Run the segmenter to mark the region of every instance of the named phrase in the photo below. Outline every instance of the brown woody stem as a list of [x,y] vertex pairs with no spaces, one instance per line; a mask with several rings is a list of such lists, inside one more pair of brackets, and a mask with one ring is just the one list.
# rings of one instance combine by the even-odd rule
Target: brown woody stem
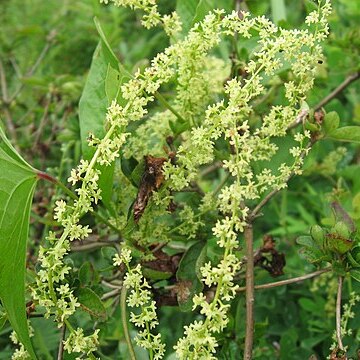
[[344,347],[342,342],[341,327],[341,307],[342,295],[343,277],[339,276],[338,281],[337,301],[336,302],[336,336],[338,344],[338,346],[340,350],[344,350]]
[[244,232],[246,247],[246,261],[247,259],[246,268],[246,330],[245,341],[244,360],[252,360],[252,354],[254,331],[254,270],[254,265],[253,242],[253,230],[252,223],[248,223],[246,227]]

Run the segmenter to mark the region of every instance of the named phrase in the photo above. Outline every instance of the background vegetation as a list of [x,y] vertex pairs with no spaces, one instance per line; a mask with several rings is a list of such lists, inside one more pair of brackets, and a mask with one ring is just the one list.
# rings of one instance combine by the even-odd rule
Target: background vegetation
[[[99,38],[93,19],[97,17],[116,55],[130,72],[148,63],[151,58],[168,45],[168,39],[161,30],[145,30],[140,24],[138,15],[130,10],[101,5],[95,0],[60,1],[52,0],[2,0],[0,16],[0,45],[1,115],[8,137],[28,162],[38,169],[46,171],[65,182],[71,170],[81,159],[81,141],[78,117],[79,101]],[[299,254],[300,246],[295,242],[298,237],[308,233],[311,226],[318,224],[325,226],[331,224],[331,204],[335,202],[343,206],[360,228],[360,149],[358,144],[325,140],[315,146],[305,164],[305,177],[291,179],[288,189],[282,191],[264,210],[264,215],[255,226],[256,248],[261,246],[263,236],[267,234],[274,236],[279,251],[286,255],[285,273],[276,280],[291,278],[312,272],[317,269]],[[254,357],[261,359],[306,359],[313,355],[320,360],[330,355],[331,337],[335,327],[335,304],[337,280],[331,272],[311,280],[257,291],[255,312],[256,320],[256,340]],[[337,111],[343,125],[360,125],[360,86],[359,82],[360,62],[360,2],[350,0],[338,0],[333,3],[334,12],[330,19],[331,35],[325,46],[326,63],[319,67],[315,88],[310,95],[308,103],[314,109],[324,98],[326,112]],[[111,276],[111,250],[107,247],[88,246],[84,243],[74,245],[70,260],[79,271],[73,275],[78,281],[88,284],[100,294],[110,290],[105,283]],[[30,280],[36,262],[37,250],[53,223],[52,211],[56,188],[44,183],[37,188],[31,213],[31,224],[27,260]],[[265,14],[285,27],[301,27],[305,16],[311,7],[311,1],[287,1],[283,8],[281,0],[250,0],[242,3],[255,15]],[[117,306],[113,314],[105,313],[97,318],[97,325],[101,330],[101,359],[128,359],[120,319],[120,310]],[[224,345],[217,355],[219,359],[235,359],[242,346],[245,333],[244,297],[240,294],[232,306],[230,325],[222,335]],[[42,359],[55,359],[58,350],[60,335],[56,325],[40,317],[34,317],[31,322],[35,330],[34,345]],[[178,307],[161,306],[159,330],[170,350],[182,333],[182,326],[193,320],[194,314],[180,311]],[[350,319],[348,326],[354,332],[343,340],[349,347],[349,354],[356,359],[360,345],[360,304],[354,307],[355,318]],[[14,350],[9,337],[11,330],[9,323],[0,321],[0,359],[9,359]],[[347,276],[345,280],[343,299],[345,303],[351,291],[360,292],[360,283]],[[259,114],[281,98],[276,90],[276,78],[273,92],[259,104]],[[257,268],[255,283],[260,284],[274,281],[267,271]],[[85,329],[92,328],[91,316],[85,312],[78,316],[77,322]],[[160,8],[166,13],[177,7],[176,1],[160,1]],[[218,6],[230,9],[236,5],[230,0],[222,0]],[[146,359],[148,355],[136,348],[138,359]],[[98,228],[95,240],[102,240],[102,229]],[[248,55],[248,48],[240,49],[245,59]],[[330,99],[325,99],[335,89],[339,91]],[[75,359],[75,356],[64,354],[64,359]],[[337,89],[345,80],[344,89]]]

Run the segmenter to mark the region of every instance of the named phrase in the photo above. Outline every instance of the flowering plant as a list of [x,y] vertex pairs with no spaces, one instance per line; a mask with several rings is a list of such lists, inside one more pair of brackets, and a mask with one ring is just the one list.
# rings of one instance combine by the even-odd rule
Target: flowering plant
[[[164,297],[174,302],[183,310],[196,312],[197,316],[184,326],[183,333],[173,347],[177,359],[217,359],[223,341],[221,337],[231,320],[229,314],[232,304],[242,289],[242,275],[246,280],[246,335],[242,349],[244,359],[252,359],[254,324],[254,265],[261,266],[274,276],[283,275],[284,255],[278,252],[272,239],[266,238],[262,247],[254,253],[254,224],[262,209],[276,193],[285,188],[292,177],[303,173],[304,160],[316,142],[328,136],[337,137],[334,115],[311,109],[305,101],[325,60],[321,46],[329,34],[330,0],[319,0],[301,29],[289,29],[278,26],[263,16],[253,16],[245,10],[206,9],[201,15],[201,5],[190,27],[176,11],[164,16],[155,0],[101,0],[107,6],[128,7],[142,13],[140,23],[147,29],[158,26],[163,28],[170,44],[153,58],[148,66],[129,73],[117,59],[98,23],[101,42],[92,63],[102,58],[106,66],[105,93],[108,104],[105,119],[97,119],[96,126],[82,115],[89,89],[85,87],[80,109],[80,123],[83,141],[83,160],[71,171],[68,181],[74,192],[46,174],[30,169],[37,177],[56,182],[65,192],[55,200],[54,217],[57,226],[48,234],[46,243],[39,248],[36,276],[30,287],[33,305],[40,308],[45,318],[52,318],[63,331],[62,347],[64,351],[92,359],[98,358],[101,332],[98,327],[86,335],[80,325],[73,327],[73,317],[82,308],[96,318],[107,317],[103,302],[115,296],[120,300],[122,327],[130,358],[136,359],[129,322],[138,330],[134,338],[136,345],[147,350],[150,359],[163,359],[166,347],[161,335],[155,331],[160,322],[157,311]],[[95,287],[84,286],[80,268],[77,282],[76,268],[67,260],[70,252],[94,233],[101,238],[117,238],[104,243],[117,250],[108,251],[112,260],[110,281],[104,279],[102,284],[115,289],[111,296],[104,295]],[[26,330],[13,343],[23,343],[12,358],[35,357]],[[261,110],[261,105],[275,89],[281,101]],[[242,42],[251,50],[242,55],[238,48]],[[127,319],[127,307],[132,309]],[[17,331],[14,316],[11,320]]]

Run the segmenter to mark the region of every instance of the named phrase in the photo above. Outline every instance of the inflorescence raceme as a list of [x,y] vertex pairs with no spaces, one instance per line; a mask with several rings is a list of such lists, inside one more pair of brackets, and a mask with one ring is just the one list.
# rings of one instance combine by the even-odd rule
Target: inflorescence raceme
[[[165,181],[162,191],[153,196],[160,204],[164,196],[163,212],[166,212],[170,199],[169,192],[182,190],[198,179],[200,166],[213,163],[215,142],[221,138],[225,139],[232,150],[222,164],[233,180],[218,192],[215,206],[224,216],[213,225],[213,232],[219,247],[223,249],[223,257],[218,264],[207,263],[200,269],[204,285],[215,289],[214,297],[210,302],[202,292],[193,297],[194,310],[199,309],[204,318],[186,326],[184,334],[175,347],[179,359],[214,359],[217,346],[216,334],[222,332],[228,323],[227,312],[238,288],[233,279],[241,264],[234,251],[239,246],[239,236],[244,230],[249,212],[245,202],[258,199],[269,191],[285,188],[291,174],[301,174],[303,161],[309,150],[310,131],[298,132],[294,135],[295,146],[290,149],[292,163],[282,163],[275,172],[265,167],[259,173],[254,173],[254,163],[268,161],[282,149],[271,140],[285,135],[304,105],[307,92],[312,88],[319,60],[323,59],[321,44],[329,33],[327,18],[331,11],[330,0],[319,1],[318,9],[307,16],[305,30],[289,30],[280,28],[264,17],[253,17],[247,12],[225,14],[224,10],[214,9],[200,22],[196,23],[186,36],[181,39],[181,21],[176,13],[163,16],[159,13],[155,0],[102,0],[101,2],[138,9],[144,12],[142,23],[147,28],[161,24],[174,42],[155,57],[143,72],[137,71],[131,80],[121,86],[121,93],[127,104],[122,106],[114,100],[108,109],[106,117],[106,135],[101,140],[93,134],[89,137],[89,146],[94,146],[95,152],[90,161],[82,160],[78,167],[72,170],[69,182],[76,187],[77,199],[72,201],[57,200],[54,217],[63,227],[61,235],[50,231],[47,248],[41,247],[39,255],[40,269],[32,289],[33,299],[45,309],[45,317],[53,316],[61,328],[80,306],[66,278],[71,268],[63,262],[72,241],[85,239],[92,229],[79,223],[82,216],[93,209],[101,198],[98,182],[100,174],[98,165],[111,165],[123,150],[126,156],[141,156],[133,153],[139,148],[144,156],[153,144],[144,145],[141,129],[133,134],[127,133],[127,125],[144,117],[148,113],[147,106],[153,101],[161,85],[176,79],[175,93],[170,110],[153,114],[149,118],[150,130],[143,124],[143,131],[152,131],[155,137],[161,138],[171,122],[179,118],[189,121],[191,129],[182,134],[183,143],[177,148],[176,163],[167,161],[163,167]],[[142,329],[136,339],[137,344],[151,351],[154,359],[161,359],[165,350],[159,335],[153,335],[152,330],[157,324],[155,304],[151,296],[151,287],[143,276],[140,264],[130,267],[131,253],[125,247],[115,261],[116,266],[125,263],[127,270],[124,285],[131,291],[127,301],[129,306],[140,307],[140,313],[131,313],[131,321]],[[232,78],[222,87],[230,68],[225,61],[208,54],[226,37],[235,36],[246,39],[257,36],[257,48],[244,69],[247,75],[242,79]],[[251,126],[249,119],[254,111],[252,102],[265,93],[268,80],[286,66],[290,67],[291,79],[283,85],[287,104],[273,106],[256,127]],[[70,329],[70,335],[65,341],[65,351],[89,354],[96,350],[98,330],[86,337],[80,330]],[[207,202],[214,194],[209,193],[204,196]],[[193,224],[201,225],[195,214]],[[210,208],[204,202],[203,209]]]

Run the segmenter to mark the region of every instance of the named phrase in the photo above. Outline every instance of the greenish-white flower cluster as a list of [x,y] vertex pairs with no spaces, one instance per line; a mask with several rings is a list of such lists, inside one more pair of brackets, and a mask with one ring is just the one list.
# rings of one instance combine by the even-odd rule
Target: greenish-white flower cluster
[[[20,343],[20,342],[17,335],[13,330],[10,336],[10,339],[14,345],[20,346],[14,352],[11,358],[11,360],[31,360],[31,358],[29,354],[22,343]],[[32,337],[34,336],[34,330],[29,321],[28,320],[28,324],[29,336]]]
[[89,336],[85,336],[84,332],[82,328],[77,328],[76,330],[72,330],[70,334],[64,343],[64,349],[69,353],[84,353],[88,355],[92,353],[92,352],[96,350],[99,343],[98,338],[98,334],[99,330],[95,330],[95,332]]
[[[353,308],[359,301],[360,303],[360,295],[354,292],[351,292],[348,302],[343,305],[343,312],[341,316],[341,329],[340,327],[341,338],[343,338],[347,336],[352,336],[353,334],[353,329],[348,327],[349,320],[353,319],[355,316],[355,312],[354,314]],[[332,338],[333,342],[330,348],[331,351],[339,347],[336,331],[334,331],[333,336]],[[348,347],[344,345],[344,351],[346,352]],[[328,359],[332,358],[329,355]]]
[[121,7],[119,6],[129,7],[132,9],[137,9],[141,10],[145,13],[141,21],[142,25],[146,28],[149,29],[160,24],[162,24],[166,33],[170,36],[174,36],[181,31],[182,25],[179,17],[177,13],[173,12],[169,15],[162,16],[159,12],[157,7],[156,0],[100,0],[101,3],[107,4],[111,2],[116,6]]
[[[266,192],[285,187],[291,174],[300,174],[304,156],[309,152],[310,132],[297,133],[294,137],[295,146],[289,151],[294,159],[290,163],[282,163],[275,172],[266,167],[255,173],[254,164],[260,161],[268,162],[281,150],[272,139],[285,135],[299,113],[307,92],[312,87],[318,63],[323,57],[320,43],[328,33],[327,17],[331,9],[329,0],[321,1],[318,9],[306,19],[309,28],[302,30],[287,30],[279,28],[264,17],[253,18],[247,13],[234,12],[228,15],[222,10],[215,10],[194,26],[184,39],[176,42],[157,55],[143,72],[137,71],[131,80],[121,87],[122,97],[128,102],[122,106],[113,101],[106,112],[106,136],[100,140],[94,133],[89,136],[89,145],[94,147],[95,153],[90,161],[84,160],[71,173],[69,180],[76,187],[77,198],[71,201],[57,200],[54,218],[62,225],[62,234],[50,233],[48,238],[51,248],[40,248],[39,259],[41,269],[33,289],[33,298],[46,309],[46,316],[54,315],[60,326],[73,314],[79,305],[66,280],[70,268],[63,261],[70,248],[71,241],[85,239],[91,231],[89,227],[80,225],[79,220],[102,198],[98,183],[100,173],[96,165],[109,165],[117,158],[126,141],[125,154],[128,158],[139,149],[141,157],[169,130],[171,122],[188,123],[192,130],[181,132],[182,144],[177,148],[176,163],[168,162],[163,166],[166,182],[161,190],[153,194],[152,202],[160,204],[163,213],[172,197],[170,191],[182,190],[198,179],[200,166],[213,163],[216,140],[225,140],[231,150],[222,165],[231,177],[231,184],[222,187],[217,199],[217,208],[224,216],[213,226],[213,233],[225,254],[218,264],[207,263],[201,270],[204,284],[215,289],[214,299],[209,303],[203,294],[194,296],[194,305],[207,319],[194,322],[185,328],[185,335],[175,347],[179,359],[213,359],[217,347],[216,334],[222,331],[228,323],[227,312],[230,300],[234,298],[237,287],[234,282],[234,275],[239,269],[240,263],[235,251],[239,244],[239,234],[243,232],[249,211],[246,202],[258,199]],[[160,359],[165,351],[159,335],[154,335],[150,332],[158,323],[149,285],[142,275],[141,266],[130,267],[131,253],[125,248],[114,261],[115,265],[125,264],[127,268],[124,285],[131,290],[127,301],[130,306],[140,308],[140,313],[131,313],[131,321],[142,329],[136,339],[138,344],[154,353],[154,359]],[[222,85],[229,72],[229,66],[223,61],[209,55],[210,51],[219,44],[223,36],[234,36],[235,32],[247,39],[258,33],[258,47],[244,70],[247,76],[242,79],[234,78],[227,81],[224,91]],[[267,78],[274,76],[286,65],[290,67],[290,79],[285,85],[286,105],[273,106],[254,127],[250,120],[253,114],[252,102],[267,91]],[[144,11],[143,23],[147,28],[163,22],[166,32],[172,36],[180,29],[179,15],[160,16],[155,0],[111,0],[116,6],[127,6]],[[176,95],[165,113],[152,114],[148,124],[140,125],[136,142],[126,131],[127,125],[146,116],[148,104],[154,100],[161,85],[176,77]],[[97,343],[97,332],[87,337],[79,330],[71,330],[66,343],[66,350],[87,353],[94,351]],[[201,223],[193,220],[191,231],[183,234],[193,238]],[[146,144],[141,145],[142,133],[149,134],[154,123],[155,130]],[[146,214],[140,221],[139,243],[143,237],[141,232],[147,220]],[[159,227],[158,231],[165,234],[161,240],[166,239],[167,227]],[[214,97],[224,92],[224,98],[216,103]],[[189,207],[185,207],[181,216],[189,215]]]
[[120,266],[121,264],[125,264],[127,271],[124,279],[123,284],[130,292],[127,297],[127,304],[131,307],[140,309],[139,313],[131,312],[130,316],[130,320],[135,326],[144,329],[139,332],[135,338],[136,344],[150,351],[151,359],[157,360],[162,358],[165,352],[165,346],[161,341],[161,335],[159,334],[154,335],[151,331],[158,325],[155,302],[152,299],[151,287],[143,276],[140,264],[133,268],[130,267],[130,263],[132,259],[131,252],[128,248],[123,248],[120,253],[115,255],[114,260],[114,266]]

